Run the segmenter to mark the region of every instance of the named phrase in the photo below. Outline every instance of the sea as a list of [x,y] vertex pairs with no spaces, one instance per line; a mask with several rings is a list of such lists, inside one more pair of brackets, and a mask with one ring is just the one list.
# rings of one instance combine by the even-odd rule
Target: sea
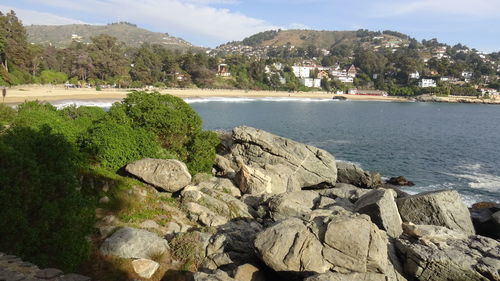
[[[203,119],[203,128],[209,130],[230,130],[235,127],[245,125],[265,130],[278,135],[327,150],[340,161],[355,163],[364,169],[378,172],[385,178],[396,176],[404,176],[416,184],[402,189],[412,194],[421,192],[445,189],[457,190],[468,207],[476,202],[487,201],[500,202],[500,106],[494,105],[408,102],[348,101],[289,98],[237,98],[213,97],[185,99]],[[69,104],[99,106],[108,109],[112,101],[100,101],[61,101],[54,104],[60,108]]]

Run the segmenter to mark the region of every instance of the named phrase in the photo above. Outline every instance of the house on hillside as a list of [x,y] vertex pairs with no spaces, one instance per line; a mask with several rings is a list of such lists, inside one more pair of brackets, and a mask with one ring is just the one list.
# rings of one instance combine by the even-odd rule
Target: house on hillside
[[224,77],[230,77],[231,75],[231,74],[228,70],[228,65],[226,64],[219,64],[218,67],[217,76]]
[[350,66],[347,71],[347,75],[350,77],[355,78],[357,74],[357,70],[355,66],[354,65],[354,64]]
[[420,77],[420,73],[417,71],[410,73],[409,76],[410,79],[419,79]]
[[419,81],[418,86],[422,88],[435,87],[437,87],[436,81],[432,79],[421,79],[421,81]]
[[306,66],[293,66],[292,69],[295,76],[299,78],[309,78],[310,76],[310,74],[311,68]]

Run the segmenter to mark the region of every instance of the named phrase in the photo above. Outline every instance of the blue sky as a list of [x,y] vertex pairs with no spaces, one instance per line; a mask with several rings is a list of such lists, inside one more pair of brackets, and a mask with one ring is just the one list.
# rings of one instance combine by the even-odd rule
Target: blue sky
[[487,52],[500,51],[500,0],[336,0],[183,0],[28,0],[1,0],[0,10],[4,12],[13,8],[25,24],[64,24],[75,23],[104,24],[119,21],[128,21],[150,30],[181,37],[196,45],[214,47],[227,41],[240,40],[259,31],[281,28],[286,29],[353,30],[364,28],[371,30],[393,30],[405,33],[420,40],[436,38],[440,41],[450,44],[462,43],[472,48]]

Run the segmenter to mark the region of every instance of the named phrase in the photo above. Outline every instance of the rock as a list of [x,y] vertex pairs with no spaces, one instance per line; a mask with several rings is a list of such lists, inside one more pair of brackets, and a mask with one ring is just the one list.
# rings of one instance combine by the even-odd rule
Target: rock
[[402,222],[395,200],[396,192],[392,190],[382,189],[377,189],[369,192],[357,200],[355,204],[355,211],[360,213],[369,215],[373,223],[374,223],[381,229],[386,231],[389,236],[394,237],[398,237],[402,232],[402,228],[401,226]]
[[338,183],[334,188],[322,190],[318,192],[320,195],[327,196],[334,199],[340,198],[344,198],[349,200],[353,202],[357,201],[360,197],[369,192],[370,190],[360,188],[350,184]]
[[[443,281],[451,280],[458,281],[500,280],[500,243],[496,240],[476,235],[469,236],[458,231],[454,231],[444,227],[427,225],[415,225],[408,227],[405,225],[404,229],[407,236],[397,240],[396,244],[398,249],[402,254],[405,262],[404,265],[405,272],[412,278],[416,280]],[[416,243],[412,242],[414,239],[418,239]]]
[[337,177],[337,171],[335,159],[331,154],[323,150],[303,144],[257,129],[243,126],[233,129],[233,139],[234,143],[231,149],[230,160],[236,163],[239,169],[236,182],[242,192],[250,194],[270,193],[275,194],[299,190],[305,187],[311,187],[320,185],[329,186],[335,185]]
[[386,281],[386,278],[384,274],[374,273],[358,273],[344,274],[336,272],[327,272],[329,273],[318,274],[304,279],[304,281]]
[[239,266],[238,266],[235,271],[234,278],[235,280],[240,281],[266,281],[265,275],[263,273],[260,269],[251,264],[244,264]]
[[228,219],[222,216],[216,214],[209,209],[196,203],[188,202],[182,205],[185,207],[189,215],[189,218],[194,221],[206,226],[218,226],[227,223]]
[[215,161],[214,165],[216,169],[216,175],[222,177],[226,177],[230,179],[232,179],[236,176],[236,172],[232,166],[231,161],[224,157],[220,155],[216,155]]
[[342,162],[337,162],[337,176],[338,174],[337,183],[343,183],[350,184],[362,188],[372,188],[381,187],[382,183],[380,174],[373,172],[365,171],[358,166],[350,163]]
[[165,253],[169,248],[168,242],[157,235],[145,230],[126,227],[120,229],[104,241],[100,248],[101,254],[115,256],[123,258],[143,258],[148,259],[159,254]]
[[212,270],[223,267],[228,268],[234,268],[239,265],[249,263],[255,263],[259,260],[255,253],[254,247],[253,246],[256,235],[262,231],[262,226],[258,223],[252,220],[246,219],[237,219],[231,221],[226,224],[219,227],[214,235],[210,239],[206,248],[206,259],[201,268]]
[[426,192],[398,199],[396,201],[401,218],[405,222],[411,222],[415,224],[428,224],[448,227],[450,229],[464,232],[468,234],[473,234],[475,233],[470,216],[470,213],[457,192],[453,190],[445,190],[441,191]]
[[239,188],[234,185],[232,181],[226,178],[213,177],[208,180],[209,181],[202,182],[196,185],[198,187],[201,189],[205,188],[210,189],[216,190],[230,195],[234,197],[239,197],[241,196],[241,192]]
[[155,274],[159,267],[159,263],[156,262],[148,259],[138,259],[133,261],[132,262],[132,266],[134,270],[141,278],[145,278],[148,279],[152,277]]
[[59,281],[90,281],[92,280],[88,277],[82,275],[71,273],[57,278],[56,280]]
[[224,223],[231,219],[244,217],[249,218],[253,218],[252,214],[253,210],[246,204],[237,199],[230,194],[212,189],[193,186],[188,186],[181,192],[182,203],[186,208],[191,218],[206,225],[216,226]]
[[400,177],[392,177],[388,180],[385,182],[388,184],[399,186],[413,186],[415,185],[413,182],[409,181],[404,177],[402,176],[398,176]]
[[301,217],[311,212],[315,205],[317,205],[320,199],[320,195],[314,191],[296,191],[294,192],[289,192],[273,196],[268,202],[269,211],[272,219],[276,221],[291,217]]
[[50,279],[63,275],[63,273],[61,270],[52,268],[49,268],[45,269],[37,271],[34,277],[44,279]]
[[148,229],[159,229],[160,227],[155,221],[151,220],[147,220],[143,222],[139,225],[141,228]]
[[291,272],[307,274],[314,273],[324,273],[330,270],[348,274],[356,272],[363,273],[369,272],[376,273],[385,273],[387,266],[387,236],[375,226],[366,215],[350,214],[346,211],[339,213],[327,210],[317,210],[310,213],[309,217],[303,220],[298,218],[291,218],[281,221],[258,234],[255,240],[255,246],[260,257],[265,264],[277,272]]
[[193,276],[193,281],[234,281],[236,280],[228,276],[228,274],[223,271],[219,270],[218,269],[215,273],[211,274],[206,273],[202,272],[195,272]]
[[495,239],[500,239],[500,205],[492,202],[481,202],[475,204],[469,209],[471,217],[475,230],[477,234]]
[[99,199],[99,203],[104,204],[106,204],[110,202],[110,198],[107,196],[105,196]]
[[145,158],[147,159],[139,160],[129,164],[125,168],[127,172],[152,185],[168,192],[176,192],[188,185],[191,181],[191,176],[185,164],[177,160],[169,159],[169,160]]

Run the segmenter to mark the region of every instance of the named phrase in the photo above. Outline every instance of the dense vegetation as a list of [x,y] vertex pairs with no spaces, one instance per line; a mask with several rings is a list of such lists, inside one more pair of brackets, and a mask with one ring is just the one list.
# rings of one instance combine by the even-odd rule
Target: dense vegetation
[[[355,31],[278,30],[259,33],[238,42],[231,42],[211,51],[172,51],[162,45],[145,43],[134,47],[128,46],[115,37],[104,34],[96,35],[87,43],[73,41],[63,48],[58,48],[48,45],[28,44],[26,32],[14,12],[0,16],[0,85],[16,85],[29,83],[58,84],[67,82],[76,86],[140,88],[144,86],[167,87],[229,88],[244,89],[301,91],[314,90],[301,85],[291,70],[291,66],[304,64],[346,68],[353,64],[358,68],[358,74],[353,83],[343,83],[331,77],[326,78],[322,83],[323,90],[332,91],[353,88],[386,90],[391,95],[417,95],[430,92],[438,94],[477,95],[477,91],[470,90],[482,86],[499,89],[500,53],[484,54],[460,44],[450,46],[440,43],[435,39],[418,41],[404,34],[394,31],[375,32],[363,29]],[[418,79],[411,79],[411,73],[419,72],[420,77],[438,80],[443,77],[461,80],[439,82],[436,89],[422,89],[417,86]],[[227,77],[217,76],[219,63],[227,63],[231,75]],[[136,28],[128,24],[117,24],[107,26],[112,29],[121,26]],[[463,72],[471,73],[472,77],[463,80]],[[275,69],[276,63],[284,66]]]
[[132,92],[124,101],[114,104],[108,112],[96,107],[69,107],[59,110],[49,104],[37,102],[26,102],[18,106],[16,110],[0,104],[0,206],[0,251],[11,253],[44,267],[56,267],[69,271],[74,270],[89,257],[90,247],[88,236],[93,232],[95,208],[100,194],[93,183],[106,175],[112,175],[129,162],[147,157],[166,158],[175,158],[186,162],[192,174],[210,172],[215,158],[215,148],[219,141],[215,133],[202,130],[200,117],[182,99],[167,95],[160,95],[156,93]]

